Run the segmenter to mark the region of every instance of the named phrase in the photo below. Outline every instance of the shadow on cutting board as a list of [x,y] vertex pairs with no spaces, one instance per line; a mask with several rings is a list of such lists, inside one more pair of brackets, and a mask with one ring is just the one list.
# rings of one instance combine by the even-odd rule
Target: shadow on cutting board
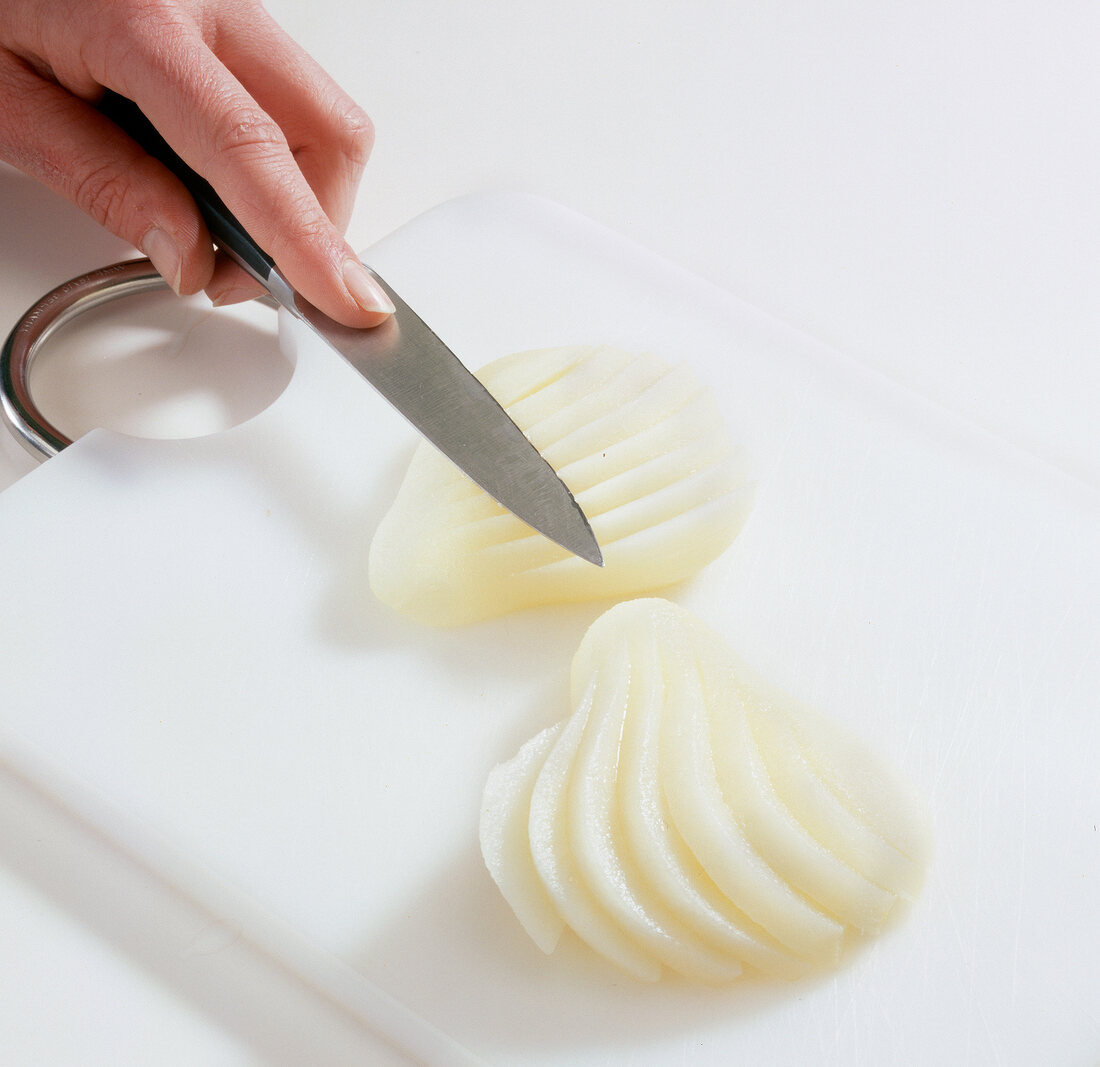
[[[553,954],[545,957],[526,935],[491,880],[475,844],[456,856],[422,893],[381,927],[383,934],[362,946],[347,962],[488,1062],[517,1063],[526,1055],[542,1061],[614,1048],[626,1063],[631,1049],[639,1050],[662,1037],[677,1039],[771,1013],[835,977],[833,971],[790,982],[746,976],[724,987],[709,987],[669,974],[652,984],[632,979],[598,957],[567,929]],[[856,945],[846,953],[845,965],[864,949]]]

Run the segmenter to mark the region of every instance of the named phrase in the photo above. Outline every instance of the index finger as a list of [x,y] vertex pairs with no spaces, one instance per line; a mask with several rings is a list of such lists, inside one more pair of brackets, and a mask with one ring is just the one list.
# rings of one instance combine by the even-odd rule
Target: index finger
[[279,126],[298,165],[329,218],[343,233],[351,216],[359,183],[373,146],[374,132],[370,118],[321,66],[262,9],[247,19],[230,7],[230,19],[218,36],[216,54],[245,88]]
[[350,326],[375,326],[393,307],[361,264],[326,213],[295,160],[283,131],[209,48],[196,29],[176,26],[145,57],[132,55],[113,88],[135,101],[183,160],[211,184],[255,241],[270,255],[292,286],[328,315]]

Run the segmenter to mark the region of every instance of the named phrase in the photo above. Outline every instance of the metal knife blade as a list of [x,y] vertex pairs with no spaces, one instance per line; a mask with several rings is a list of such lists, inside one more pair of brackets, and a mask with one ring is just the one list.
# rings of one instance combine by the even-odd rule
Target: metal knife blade
[[372,269],[372,273],[395,305],[396,313],[380,326],[367,329],[349,328],[331,319],[294,291],[269,257],[248,234],[213,189],[175,153],[134,102],[108,90],[98,109],[181,180],[197,203],[215,243],[267,289],[271,296],[323,339],[439,449],[497,501],[525,523],[579,557],[602,567],[602,554],[585,514],[561,479],[494,398],[434,332],[408,306]]
[[375,271],[370,271],[393,302],[397,312],[379,326],[364,330],[345,327],[325,315],[296,293],[288,309],[313,329],[442,452],[497,501],[531,527],[581,558],[602,567],[602,554],[584,512],[554,470],[484,386]]

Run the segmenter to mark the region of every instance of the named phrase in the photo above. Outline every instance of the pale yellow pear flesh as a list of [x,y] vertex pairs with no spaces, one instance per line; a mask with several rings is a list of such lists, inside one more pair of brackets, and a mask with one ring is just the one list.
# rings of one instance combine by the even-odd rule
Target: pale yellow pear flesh
[[626,974],[653,981],[666,969],[709,984],[728,982],[747,970],[789,978],[836,963],[850,936],[882,931],[901,901],[918,895],[930,851],[930,834],[922,807],[895,773],[860,742],[757,678],[715,634],[687,611],[664,600],[649,598],[622,602],[599,617],[581,642],[572,666],[572,713],[492,772],[486,789],[479,832],[488,869],[514,911],[543,952],[551,952],[565,926]]
[[423,623],[445,626],[474,622],[537,605],[638,596],[689,578],[721,554],[737,536],[749,512],[752,493],[742,454],[733,448],[716,406],[692,372],[649,355],[633,355],[605,345],[537,350],[507,356],[483,367],[478,376],[562,478],[586,514],[604,555],[602,569],[574,556],[513,517],[425,441],[418,446],[393,503],[376,530],[369,559],[370,586],[379,600]]

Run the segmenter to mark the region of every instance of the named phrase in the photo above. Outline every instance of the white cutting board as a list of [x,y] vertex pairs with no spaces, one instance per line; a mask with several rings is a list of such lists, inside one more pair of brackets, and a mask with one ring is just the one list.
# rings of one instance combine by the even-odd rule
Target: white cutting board
[[283,333],[298,361],[288,390],[265,412],[234,430],[190,441],[148,441],[96,430],[0,495],[2,733],[9,760],[26,760],[38,780],[157,864],[181,855],[169,878],[207,871],[230,907],[275,917],[356,981],[365,977],[487,1062],[536,1064],[919,1063],[1089,1064],[1100,1055],[1100,790],[1095,760],[1100,747],[1100,502],[1086,489],[567,210],[524,196],[486,195],[445,204],[371,249],[370,260],[472,367],[512,350],[567,343],[610,342],[689,362],[712,386],[733,434],[751,449],[758,486],[755,509],[739,541],[702,576],[668,594],[697,612],[761,670],[858,731],[913,779],[933,811],[938,849],[923,897],[905,921],[830,976],[789,986],[748,982],[714,991],[673,979],[648,987],[624,978],[569,939],[545,958],[526,939],[482,867],[476,839],[480,792],[487,772],[537,730],[565,715],[568,662],[586,626],[606,604],[535,612],[442,633],[404,622],[372,600],[365,579],[366,549],[414,444],[414,433],[310,337]]

